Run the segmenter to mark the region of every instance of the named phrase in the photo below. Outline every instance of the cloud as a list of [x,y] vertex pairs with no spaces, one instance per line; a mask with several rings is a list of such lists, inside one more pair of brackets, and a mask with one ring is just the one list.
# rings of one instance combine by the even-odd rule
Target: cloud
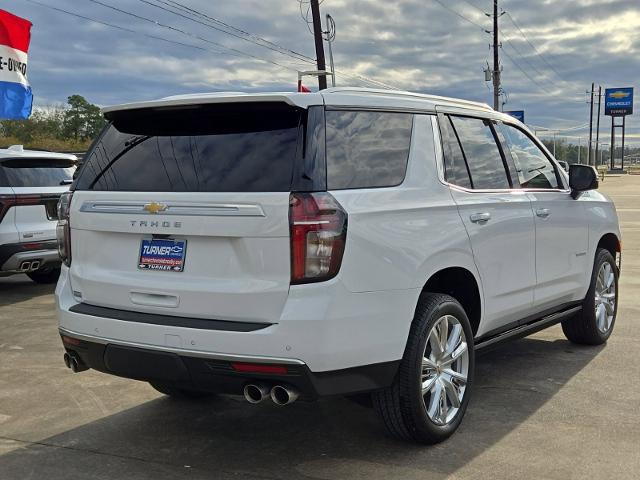
[[[136,31],[130,33],[53,11],[23,0],[4,0],[3,7],[34,22],[29,62],[29,76],[39,105],[64,101],[68,95],[78,93],[101,105],[148,99],[179,93],[227,90],[293,90],[297,79],[296,71],[313,68],[308,62],[245,41],[166,11],[166,5],[154,0],[100,0],[114,7],[173,27],[167,29],[87,0],[41,0],[37,1]],[[546,0],[542,2],[511,0],[502,4],[509,12],[500,18],[502,43],[503,86],[508,95],[507,109],[524,109],[529,123],[557,128],[573,127],[589,121],[585,93],[592,81],[611,87],[640,85],[640,6],[636,0]],[[491,28],[491,21],[480,8],[490,4],[484,0],[448,0],[442,4],[433,0],[325,0],[320,8],[334,17],[338,26],[334,49],[339,84],[364,84],[358,76],[367,76],[402,89],[466,98],[491,103],[492,97],[482,71],[491,60],[490,36],[482,30]],[[202,0],[178,0],[181,4],[315,59],[313,40],[303,20],[307,8],[297,0],[237,0],[233,2]],[[640,143],[640,111],[627,122],[629,137]],[[607,141],[609,118],[603,118],[603,141]],[[454,10],[483,28],[475,25],[449,11]],[[168,41],[188,44],[199,48],[177,45]],[[165,10],[149,5],[160,4]]]

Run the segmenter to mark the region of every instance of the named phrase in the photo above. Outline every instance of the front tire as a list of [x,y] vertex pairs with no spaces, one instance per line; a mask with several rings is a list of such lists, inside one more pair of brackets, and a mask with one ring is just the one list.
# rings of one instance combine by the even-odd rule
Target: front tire
[[372,394],[373,404],[389,433],[400,439],[427,444],[439,443],[451,436],[461,423],[469,401],[474,374],[475,361],[472,330],[466,314],[459,302],[448,295],[426,293],[421,296],[410,331],[404,355],[394,384],[386,389]]
[[605,343],[610,336],[613,330],[617,313],[618,297],[618,272],[613,255],[606,249],[597,249],[590,286],[583,303],[581,312],[573,317],[562,322],[562,329],[567,339],[575,344],[594,345],[600,345]]

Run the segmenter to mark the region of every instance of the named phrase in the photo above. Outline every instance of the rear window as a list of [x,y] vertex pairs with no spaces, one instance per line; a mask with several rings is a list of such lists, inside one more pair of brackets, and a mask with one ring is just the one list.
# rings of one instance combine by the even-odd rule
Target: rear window
[[93,146],[80,172],[75,188],[79,190],[142,191],[245,192],[290,191],[295,160],[301,153],[303,112],[285,104],[264,104],[249,103],[239,104],[139,110],[112,114],[112,122]]
[[69,160],[31,159],[22,157],[13,159],[0,160],[0,186],[7,187],[50,187],[70,184],[75,170],[74,162]]
[[396,186],[402,183],[405,177],[410,147],[413,121],[413,115],[405,113],[372,112],[360,111],[326,111],[326,137],[327,183],[329,189],[347,189]]

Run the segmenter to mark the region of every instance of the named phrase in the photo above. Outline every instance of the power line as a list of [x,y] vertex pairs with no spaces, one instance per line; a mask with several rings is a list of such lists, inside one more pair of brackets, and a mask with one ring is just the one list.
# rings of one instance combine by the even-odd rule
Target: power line
[[503,49],[503,52],[505,55],[520,72],[534,84],[543,92],[547,94],[556,95],[552,92],[548,91],[544,85],[542,85],[529,75],[515,60],[511,55],[509,55],[507,51]]
[[[281,64],[272,60],[265,59],[231,47],[227,47],[217,42],[207,39],[172,26],[164,24],[155,20],[127,11],[106,3],[99,0],[87,0],[105,7],[161,27],[169,29],[231,51],[241,55],[247,56],[262,62],[266,62],[289,70],[297,72],[298,70],[286,65]],[[385,88],[395,88],[378,81],[362,75],[343,72],[337,72],[344,76],[360,79],[360,81]],[[305,57],[308,59],[315,63],[315,60]]]
[[524,32],[509,12],[505,11],[506,15],[510,20],[512,24],[516,27],[521,34],[524,39],[532,48],[535,52],[540,58],[558,77],[562,79],[562,77],[559,73],[546,59],[542,54],[528,38]]
[[483,9],[474,3],[468,0],[461,0],[464,2],[482,13],[482,14],[487,15],[487,12]]
[[[536,67],[527,57],[527,56],[522,53],[510,40],[505,38],[504,40],[508,46],[510,46],[517,54],[524,61],[543,78],[547,76]],[[546,80],[551,83],[555,86],[555,84],[551,79]]]
[[43,7],[78,18],[86,20],[94,23],[113,28],[130,33],[147,37],[155,40],[159,40],[168,43],[218,54],[229,55],[228,53],[221,51],[210,49],[196,45],[188,44],[145,33],[93,18],[72,12],[40,2],[36,0],[25,0],[28,2]]
[[[292,50],[230,25],[222,21],[196,10],[174,1],[160,0],[154,0],[163,5],[159,5],[149,0],[138,0],[141,2],[167,12],[215,30],[232,36],[278,53],[283,54],[304,62],[313,63],[314,59]],[[198,17],[207,20],[205,21],[199,20]],[[191,18],[194,16],[198,18]]]
[[450,7],[444,3],[440,0],[434,0],[434,1],[447,10],[469,23],[481,29],[485,32],[489,32],[488,31],[485,27],[474,21],[470,19],[456,10]]
[[121,9],[98,0],[87,0],[93,3],[103,6],[110,9],[137,19],[142,20],[160,27],[165,28],[216,46],[259,61],[272,64],[289,70],[297,72],[297,69],[279,63],[272,60],[267,59],[233,48],[191,33],[176,27],[164,24],[152,19]]

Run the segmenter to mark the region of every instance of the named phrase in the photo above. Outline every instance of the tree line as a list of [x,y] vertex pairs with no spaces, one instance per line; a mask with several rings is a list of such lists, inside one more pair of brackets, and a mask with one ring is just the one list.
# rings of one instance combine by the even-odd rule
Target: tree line
[[21,144],[27,148],[60,151],[84,151],[105,125],[105,120],[102,115],[99,107],[89,102],[82,96],[76,94],[68,97],[66,105],[54,106],[36,109],[28,120],[6,120],[0,121],[0,147],[5,148],[10,145]]

